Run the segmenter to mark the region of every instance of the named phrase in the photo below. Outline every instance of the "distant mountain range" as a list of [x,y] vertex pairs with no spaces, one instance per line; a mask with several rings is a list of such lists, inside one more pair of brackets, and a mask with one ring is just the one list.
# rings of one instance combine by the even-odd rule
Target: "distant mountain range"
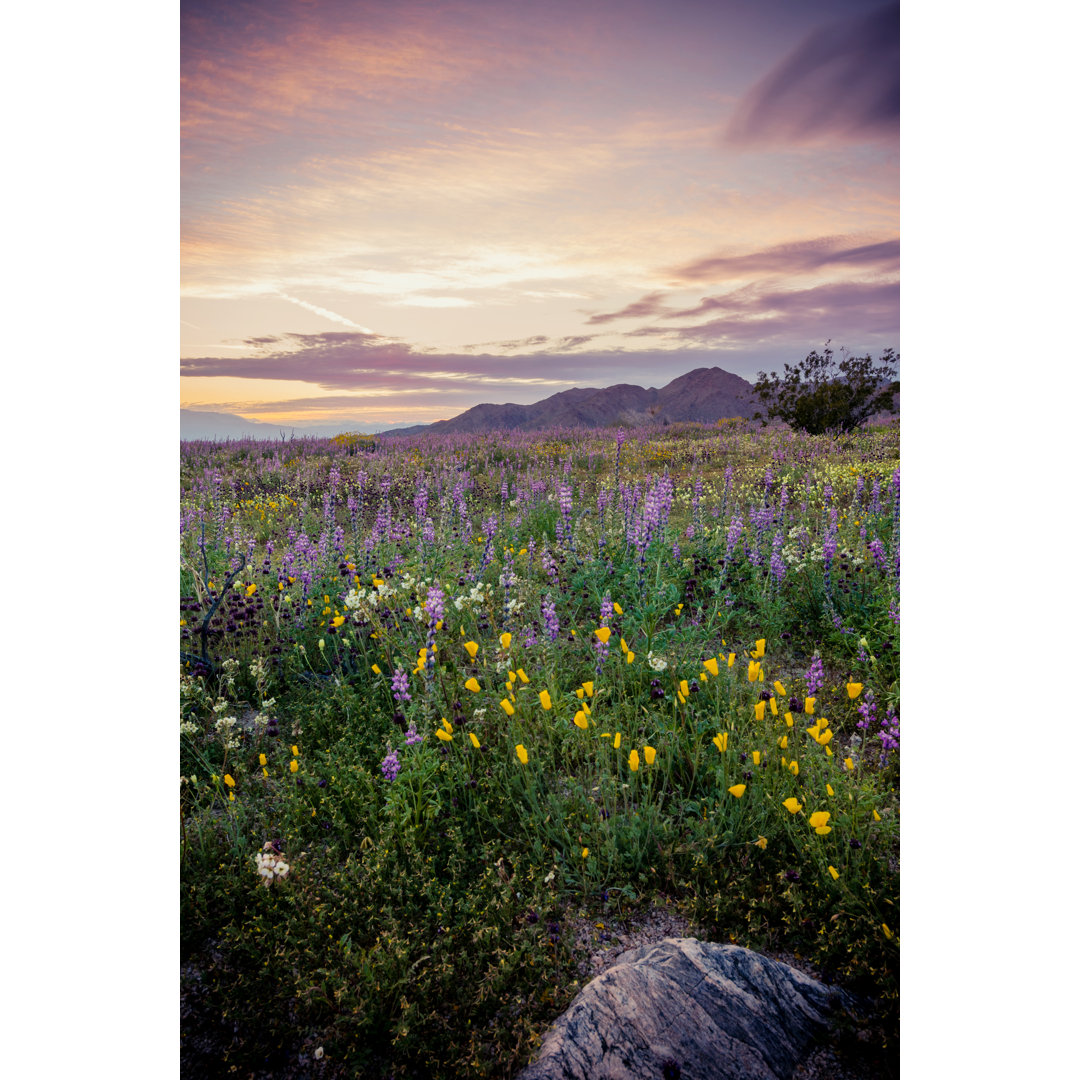
[[361,430],[368,433],[385,430],[396,430],[396,425],[378,424],[371,425],[361,424],[355,421],[330,424],[285,424],[251,421],[234,414],[185,409],[180,408],[180,440],[269,439],[275,440],[292,436],[326,438],[345,432]]
[[605,388],[575,388],[558,393],[530,405],[502,404],[480,404],[450,419],[388,432],[397,435],[471,433],[498,430],[517,430],[530,431],[562,427],[598,428],[616,425],[637,426],[685,421],[714,423],[721,418],[752,415],[751,383],[719,367],[695,369],[673,380],[660,389],[621,384]]

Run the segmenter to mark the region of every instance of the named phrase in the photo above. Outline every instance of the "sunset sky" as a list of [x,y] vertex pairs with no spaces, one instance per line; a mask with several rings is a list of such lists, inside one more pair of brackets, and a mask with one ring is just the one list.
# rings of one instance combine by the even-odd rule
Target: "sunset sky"
[[422,423],[456,414],[482,401],[529,403],[574,385],[661,384],[697,366],[719,366],[749,378],[797,360],[825,342],[875,354],[899,342],[899,6],[874,0],[400,0],[294,0],[229,3],[184,1],[181,6],[181,406],[272,422]]

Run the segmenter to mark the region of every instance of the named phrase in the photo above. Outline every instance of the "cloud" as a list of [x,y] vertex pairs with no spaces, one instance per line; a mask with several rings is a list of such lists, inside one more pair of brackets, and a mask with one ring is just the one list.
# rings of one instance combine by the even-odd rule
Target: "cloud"
[[895,336],[899,330],[899,282],[872,283],[838,282],[801,290],[762,290],[752,285],[722,296],[705,298],[695,307],[673,313],[665,318],[687,318],[714,315],[708,322],[695,326],[669,327],[647,326],[628,332],[627,338],[664,337],[684,342],[710,343],[726,348],[787,342],[820,342],[830,338],[851,345],[890,335]]
[[586,323],[590,325],[602,325],[620,319],[653,315],[667,310],[661,302],[663,294],[659,292],[653,292],[639,300],[626,306],[618,311],[610,313],[594,314],[587,319]]
[[332,311],[293,297],[283,292],[278,294],[281,298],[299,306],[315,314],[342,325],[348,326],[366,333],[374,333],[368,328],[364,327],[345,317]]
[[881,271],[893,271],[899,269],[900,243],[898,239],[859,244],[844,236],[829,236],[772,247],[761,251],[737,256],[714,256],[693,261],[670,271],[680,281],[719,281],[763,274],[789,274],[810,273],[826,268],[875,269]]
[[891,3],[870,14],[848,19],[816,30],[750,90],[738,105],[726,133],[726,142],[737,147],[810,143],[839,137],[857,139],[899,135],[900,94],[899,89],[899,3]]

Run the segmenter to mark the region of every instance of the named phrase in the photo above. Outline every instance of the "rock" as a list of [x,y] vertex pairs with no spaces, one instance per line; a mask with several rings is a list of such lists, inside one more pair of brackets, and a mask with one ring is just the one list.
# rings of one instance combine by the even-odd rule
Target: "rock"
[[659,943],[630,950],[602,974],[589,982],[545,1037],[536,1060],[518,1075],[518,1080],[762,1080],[788,1080],[816,1037],[824,1033],[830,1011],[844,1002],[845,995],[780,962],[773,961],[743,948],[683,938],[667,938]]

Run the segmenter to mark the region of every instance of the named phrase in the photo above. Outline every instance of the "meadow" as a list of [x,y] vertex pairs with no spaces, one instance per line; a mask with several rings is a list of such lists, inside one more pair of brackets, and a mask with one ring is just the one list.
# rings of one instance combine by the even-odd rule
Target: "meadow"
[[738,421],[648,429],[181,444],[180,641],[181,1046],[184,1075],[509,1077],[525,1064],[545,1031],[590,977],[589,960],[658,910],[675,914],[698,935],[788,958],[867,1001],[855,1036],[887,1076],[899,1050],[899,423],[830,439]]

